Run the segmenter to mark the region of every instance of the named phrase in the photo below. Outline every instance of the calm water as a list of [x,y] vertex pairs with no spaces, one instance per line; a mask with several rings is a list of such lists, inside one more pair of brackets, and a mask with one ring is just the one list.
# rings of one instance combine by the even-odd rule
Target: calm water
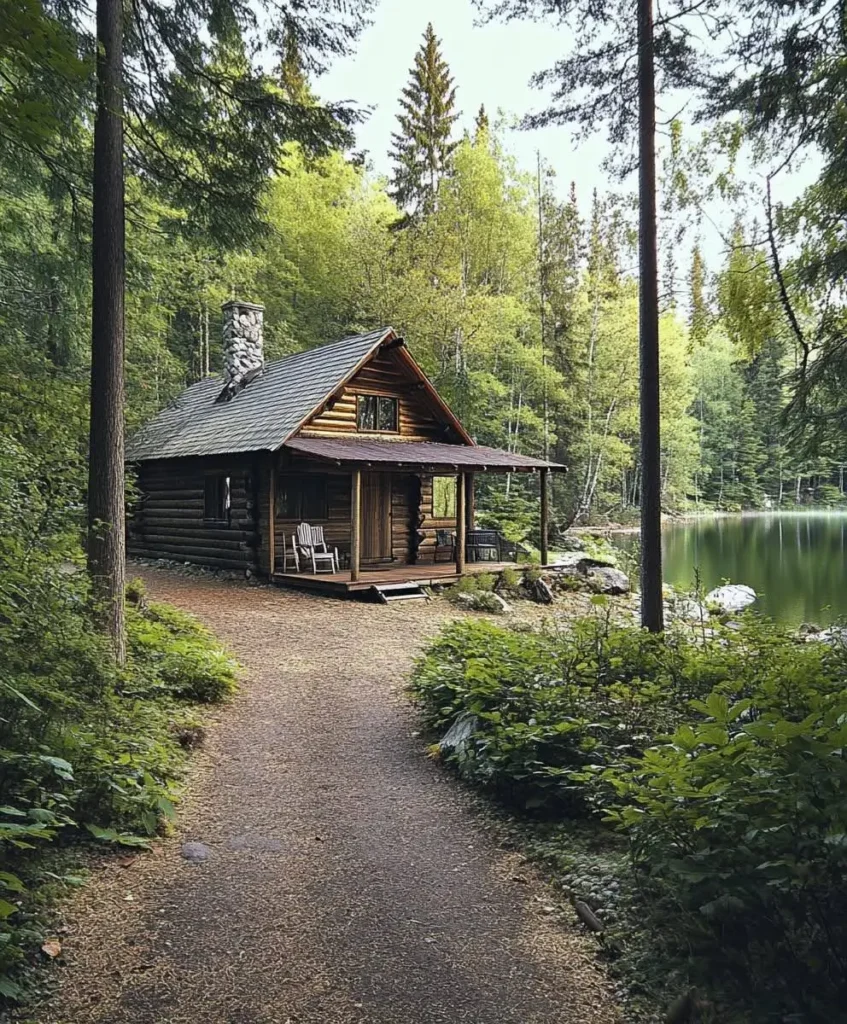
[[[847,513],[810,512],[806,513],[778,513],[720,518],[668,525],[663,534],[664,580],[685,590],[693,587],[695,567],[699,569],[702,584],[707,591],[727,579],[752,586],[759,596],[755,608],[775,618],[794,624],[809,621],[825,624],[838,617],[847,617]],[[633,537],[619,536],[614,541],[624,547],[632,547]]]

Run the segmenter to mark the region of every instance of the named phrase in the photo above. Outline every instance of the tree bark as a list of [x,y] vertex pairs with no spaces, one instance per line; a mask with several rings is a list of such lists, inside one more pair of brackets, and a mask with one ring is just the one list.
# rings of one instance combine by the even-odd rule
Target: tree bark
[[124,600],[125,566],[124,486],[124,256],[123,84],[122,79],[123,0],[97,0],[96,23],[97,45],[97,103],[94,133],[92,260],[92,333],[88,508],[88,568],[102,612],[104,626],[111,639],[117,661],[122,664],[125,658]]
[[638,0],[639,164],[639,199],[640,287],[639,294],[640,412],[642,480],[641,488],[641,624],[652,632],[661,632],[663,628],[661,533],[661,491],[658,294],[655,140],[655,92],[653,10],[652,0]]

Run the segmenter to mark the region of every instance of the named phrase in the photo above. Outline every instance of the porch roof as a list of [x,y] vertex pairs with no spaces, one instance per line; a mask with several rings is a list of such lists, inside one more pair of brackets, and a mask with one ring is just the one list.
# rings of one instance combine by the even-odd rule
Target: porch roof
[[532,472],[542,469],[565,471],[565,466],[532,457],[479,445],[468,446],[445,443],[363,439],[355,437],[335,438],[295,437],[285,442],[284,448],[309,457],[341,464],[376,465],[401,469],[458,470],[473,471]]

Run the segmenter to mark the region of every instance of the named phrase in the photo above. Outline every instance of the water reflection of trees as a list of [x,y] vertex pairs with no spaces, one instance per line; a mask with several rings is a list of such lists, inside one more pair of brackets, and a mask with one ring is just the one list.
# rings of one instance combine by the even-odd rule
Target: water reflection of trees
[[665,580],[678,587],[691,588],[698,569],[702,585],[709,589],[727,579],[752,586],[760,596],[758,609],[779,619],[797,623],[804,621],[826,622],[847,614],[847,570],[844,560],[847,515],[840,513],[782,513],[770,515],[730,517],[669,526],[664,535]]

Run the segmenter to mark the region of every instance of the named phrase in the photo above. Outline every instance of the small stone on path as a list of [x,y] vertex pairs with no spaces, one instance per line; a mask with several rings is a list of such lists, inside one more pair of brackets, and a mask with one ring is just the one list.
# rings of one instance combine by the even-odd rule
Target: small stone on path
[[205,844],[198,842],[185,842],[181,848],[181,853],[182,857],[192,863],[201,863],[209,859],[210,850]]

